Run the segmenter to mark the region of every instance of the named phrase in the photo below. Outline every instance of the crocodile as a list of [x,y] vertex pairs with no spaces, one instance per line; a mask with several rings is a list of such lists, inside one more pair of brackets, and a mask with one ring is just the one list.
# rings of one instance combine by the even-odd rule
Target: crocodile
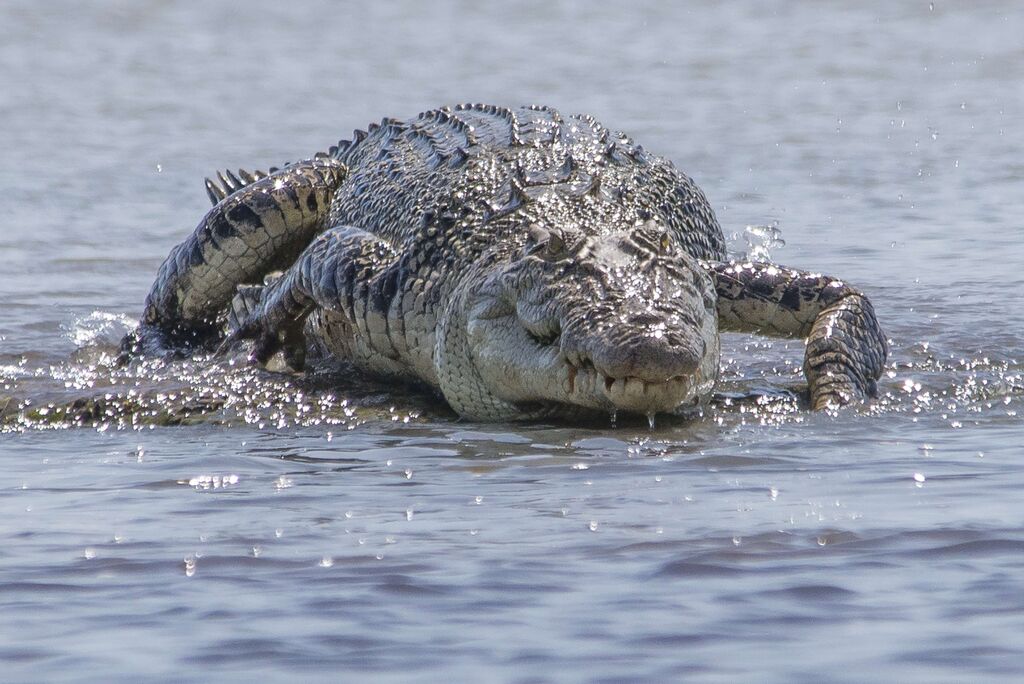
[[430,110],[408,120],[386,118],[310,159],[264,172],[220,172],[205,185],[213,207],[190,236],[171,251],[147,297],[140,325],[122,341],[125,355],[186,350],[228,351],[248,344],[250,362],[266,365],[274,357],[299,372],[311,361],[342,361],[360,371],[431,386],[462,417],[483,422],[614,412],[653,415],[703,405],[711,396],[720,371],[720,331],[747,332],[806,340],[803,368],[813,411],[863,402],[873,396],[889,349],[869,299],[841,279],[766,262],[728,259],[724,234],[703,191],[671,163],[586,114],[563,115],[553,108],[467,104]]

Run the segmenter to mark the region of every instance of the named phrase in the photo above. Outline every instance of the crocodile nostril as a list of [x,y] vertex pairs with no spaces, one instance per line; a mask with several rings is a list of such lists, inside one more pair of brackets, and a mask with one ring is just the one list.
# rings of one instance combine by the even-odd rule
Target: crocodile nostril
[[629,315],[628,322],[633,325],[640,326],[645,326],[652,325],[663,322],[663,317],[656,313],[652,312],[642,312]]
[[647,382],[663,382],[678,376],[691,376],[699,370],[707,351],[707,343],[696,335],[673,330],[670,334],[652,335],[632,335],[613,344],[596,345],[588,350],[588,354],[599,371],[607,377],[616,378],[634,377]]

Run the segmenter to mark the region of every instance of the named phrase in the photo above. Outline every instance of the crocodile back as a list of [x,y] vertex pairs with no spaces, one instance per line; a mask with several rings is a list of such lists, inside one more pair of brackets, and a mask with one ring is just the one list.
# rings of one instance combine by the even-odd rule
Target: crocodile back
[[708,201],[693,181],[667,161],[649,153],[625,135],[607,129],[589,115],[564,116],[548,107],[505,108],[491,105],[467,104],[428,111],[411,120],[384,119],[332,149],[332,154],[348,166],[350,174],[334,198],[330,223],[356,225],[396,245],[422,238],[422,225],[443,214],[450,217],[445,229],[457,226],[474,237],[461,243],[463,256],[469,242],[483,247],[500,239],[515,243],[530,223],[571,224],[596,234],[653,219],[665,226],[683,249],[697,258],[722,259],[725,255],[724,237]]

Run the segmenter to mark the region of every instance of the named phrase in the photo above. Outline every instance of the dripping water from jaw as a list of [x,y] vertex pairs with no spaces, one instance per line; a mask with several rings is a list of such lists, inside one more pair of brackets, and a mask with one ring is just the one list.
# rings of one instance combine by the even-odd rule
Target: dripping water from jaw
[[610,423],[612,428],[616,427],[617,419],[617,410],[613,408],[610,412]]
[[646,414],[649,423],[649,427],[652,431],[655,427],[655,414],[652,412]]

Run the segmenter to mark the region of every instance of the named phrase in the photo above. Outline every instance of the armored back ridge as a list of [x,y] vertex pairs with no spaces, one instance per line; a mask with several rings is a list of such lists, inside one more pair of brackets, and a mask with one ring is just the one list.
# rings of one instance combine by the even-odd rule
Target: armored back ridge
[[[706,400],[719,373],[719,327],[811,338],[806,366],[814,407],[842,404],[871,394],[887,350],[868,300],[837,280],[765,264],[727,263],[723,235],[708,202],[692,180],[626,137],[581,114],[564,117],[551,108],[464,105],[428,111],[409,121],[386,119],[313,159],[267,174],[242,172],[206,182],[214,207],[190,238],[171,253],[150,293],[140,331],[125,342],[126,350],[220,343],[223,350],[247,338],[255,339],[252,358],[263,363],[279,351],[298,370],[309,355],[345,360],[368,372],[419,380],[439,390],[456,411],[470,418],[496,420],[614,410],[651,414]],[[262,288],[263,277],[280,268],[285,274]],[[229,311],[237,326],[221,343]]]

